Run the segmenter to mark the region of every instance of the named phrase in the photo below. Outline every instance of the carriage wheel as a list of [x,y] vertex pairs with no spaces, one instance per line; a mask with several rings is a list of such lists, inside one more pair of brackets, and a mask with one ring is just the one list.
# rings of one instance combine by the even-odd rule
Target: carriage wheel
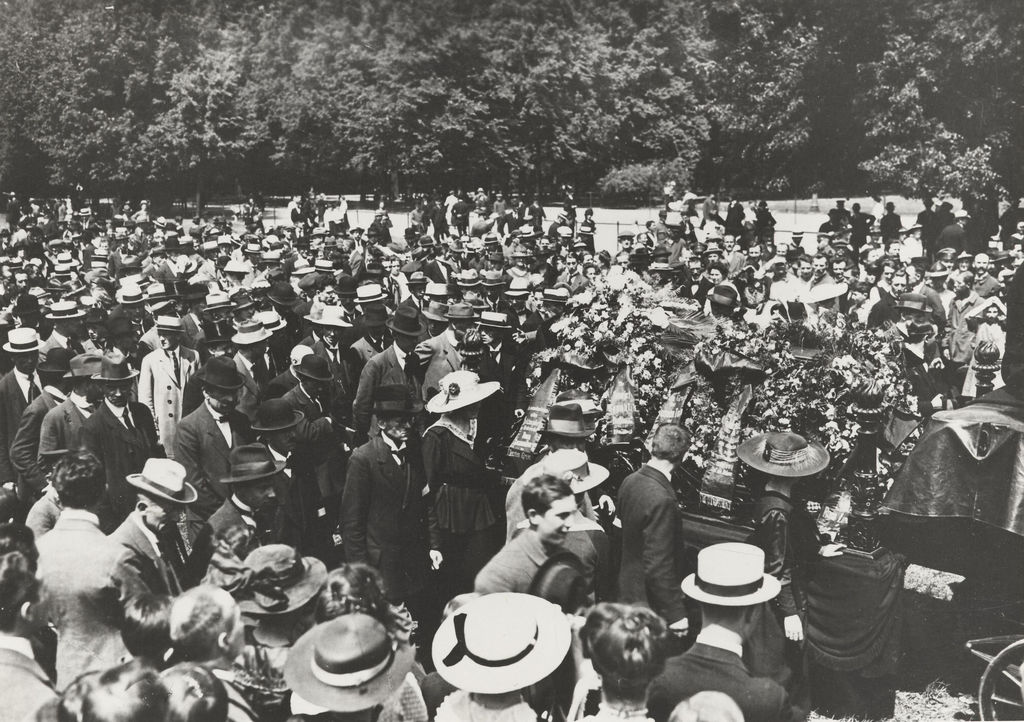
[[981,678],[978,695],[978,702],[982,720],[1021,719],[1024,715],[1024,687],[1021,668],[1024,661],[1024,638],[1006,647],[994,657],[985,670]]

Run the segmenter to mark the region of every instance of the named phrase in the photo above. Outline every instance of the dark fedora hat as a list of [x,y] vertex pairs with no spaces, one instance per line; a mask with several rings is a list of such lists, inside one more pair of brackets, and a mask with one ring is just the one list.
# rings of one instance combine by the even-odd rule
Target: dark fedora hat
[[587,581],[583,564],[575,554],[567,551],[560,551],[550,555],[535,573],[527,592],[558,606],[567,614],[574,614],[587,605]]
[[297,610],[312,600],[326,584],[328,574],[325,564],[312,556],[302,557],[294,547],[282,544],[267,544],[254,550],[244,559],[244,564],[260,582],[254,586],[252,597],[240,600],[239,607],[243,613],[258,616],[282,615]]
[[279,398],[265,400],[257,409],[256,418],[251,427],[255,432],[266,432],[281,431],[297,426],[305,417],[304,412],[292,408],[288,402]]
[[237,446],[231,450],[229,458],[230,468],[229,475],[220,479],[222,483],[229,484],[264,480],[274,476],[286,466],[286,461],[276,461],[266,445],[259,443]]
[[37,371],[41,373],[48,373],[65,375],[70,372],[71,364],[71,360],[75,355],[74,351],[60,347],[56,347],[47,351],[44,361],[37,366]]
[[295,368],[295,372],[300,376],[315,381],[324,382],[328,382],[333,379],[328,360],[315,354],[308,354],[302,358],[299,364]]
[[899,300],[895,305],[896,309],[925,313],[928,309],[927,299],[923,294],[909,293],[905,293],[900,296]]
[[412,416],[420,413],[424,407],[422,401],[414,395],[412,388],[404,384],[384,384],[377,387],[374,394],[373,412],[376,417]]
[[557,403],[550,406],[548,410],[548,419],[544,434],[569,438],[589,438],[594,432],[592,428],[588,428],[582,406],[577,403]]
[[128,358],[121,352],[115,349],[104,354],[102,360],[100,373],[94,376],[94,380],[112,383],[127,381],[133,379],[139,375],[139,371],[131,369]]
[[244,384],[244,378],[237,368],[233,360],[224,356],[213,356],[207,362],[202,370],[203,375],[202,380],[205,385],[224,390],[235,390],[241,388]]
[[420,336],[428,331],[420,319],[420,311],[414,307],[406,305],[400,305],[397,309],[392,319],[386,324],[393,332],[408,336]]
[[292,307],[302,302],[302,300],[298,295],[290,283],[286,281],[276,281],[272,283],[267,295],[268,300],[272,303],[279,306]]
[[379,328],[385,326],[388,319],[387,309],[383,305],[377,304],[366,306],[363,313],[363,322],[366,327],[373,328]]

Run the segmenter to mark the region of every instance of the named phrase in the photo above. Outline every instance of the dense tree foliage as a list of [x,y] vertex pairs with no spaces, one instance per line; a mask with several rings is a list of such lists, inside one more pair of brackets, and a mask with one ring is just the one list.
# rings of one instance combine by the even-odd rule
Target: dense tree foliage
[[643,196],[674,180],[680,188],[735,190],[748,195],[860,192],[877,189],[917,194],[944,192],[980,198],[1024,191],[1024,117],[1018,112],[1024,97],[1024,15],[1014,3],[972,0],[572,0],[267,0],[261,5],[235,0],[9,0],[0,42],[0,178],[5,187],[41,192],[81,185],[90,193],[160,197],[196,193],[283,192],[312,184],[328,190],[400,192],[485,185],[533,192],[572,182],[579,190]]

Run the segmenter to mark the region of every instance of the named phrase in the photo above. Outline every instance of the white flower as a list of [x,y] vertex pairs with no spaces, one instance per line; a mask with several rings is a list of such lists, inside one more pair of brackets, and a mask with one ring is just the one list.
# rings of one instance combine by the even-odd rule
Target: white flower
[[655,326],[662,329],[667,328],[669,322],[669,318],[666,312],[662,308],[658,307],[650,310],[648,313],[648,317],[651,323]]

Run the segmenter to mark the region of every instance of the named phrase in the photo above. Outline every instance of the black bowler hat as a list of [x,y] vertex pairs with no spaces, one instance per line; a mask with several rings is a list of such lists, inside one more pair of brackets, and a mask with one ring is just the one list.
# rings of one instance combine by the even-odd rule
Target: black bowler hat
[[422,401],[415,396],[412,388],[404,384],[385,384],[378,387],[374,394],[374,401],[373,412],[375,416],[379,417],[411,416],[420,413],[424,407]]
[[203,384],[222,390],[237,390],[243,386],[244,380],[233,360],[224,356],[214,356],[209,359],[203,368]]

